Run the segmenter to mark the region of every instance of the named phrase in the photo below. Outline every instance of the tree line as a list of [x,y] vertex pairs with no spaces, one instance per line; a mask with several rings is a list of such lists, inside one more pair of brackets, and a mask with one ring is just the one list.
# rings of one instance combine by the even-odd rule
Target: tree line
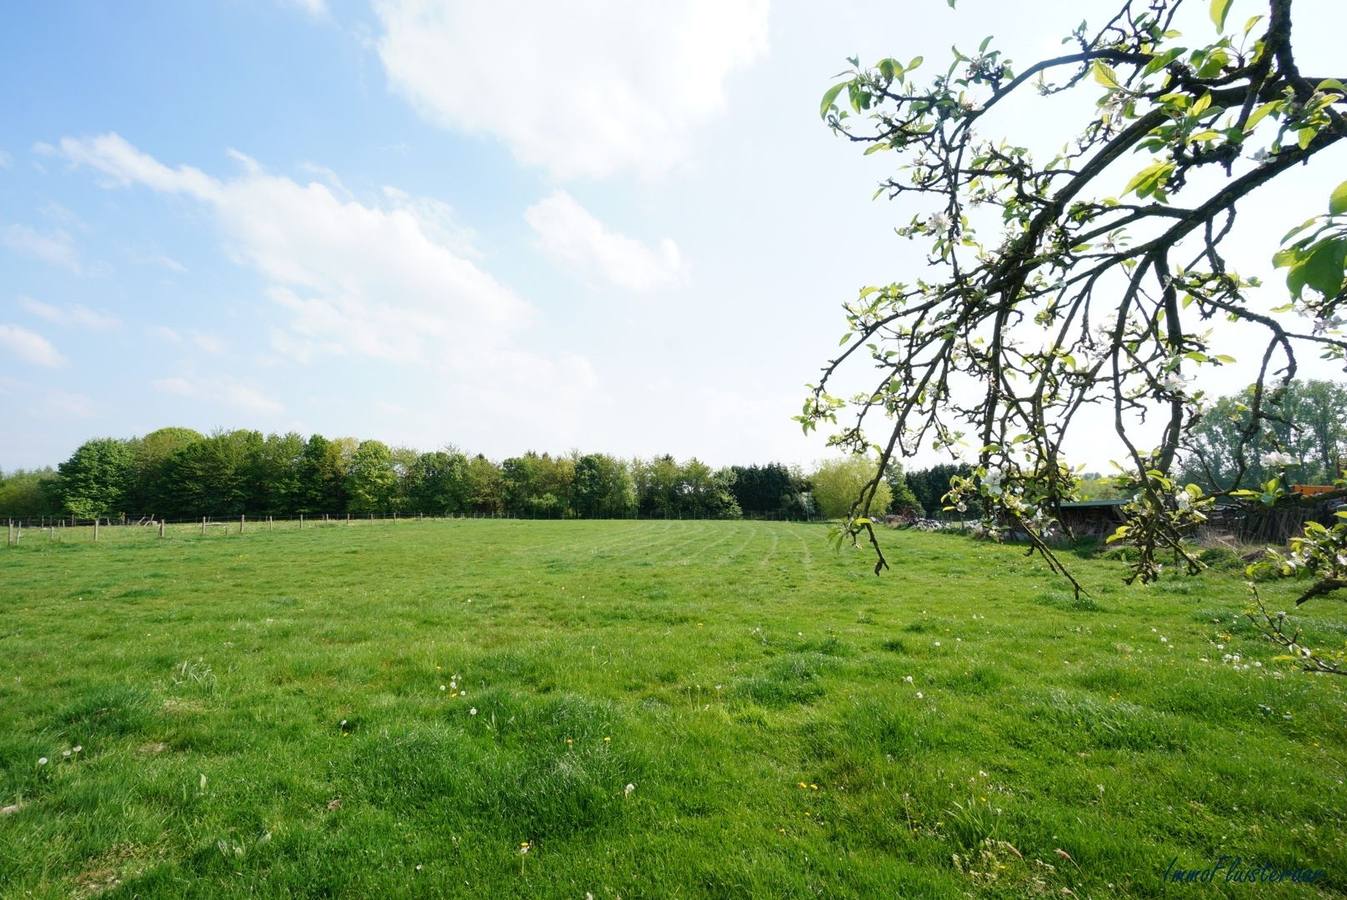
[[[0,478],[0,516],[71,516],[82,519],[154,516],[173,520],[201,517],[331,515],[505,515],[544,518],[619,518],[623,517],[718,518],[761,517],[801,519],[839,516],[866,476],[865,460],[829,460],[810,472],[780,463],[714,468],[695,458],[680,461],[669,455],[627,460],[603,453],[528,453],[496,461],[451,447],[429,452],[390,446],[380,441],[233,430],[204,435],[187,428],[164,428],[140,437],[88,439],[55,469],[19,470]],[[897,474],[901,496],[912,497]]]
[[[531,452],[497,462],[453,448],[423,453],[370,440],[235,430],[205,436],[186,428],[165,428],[135,439],[97,438],[85,442],[60,467],[0,473],[0,515],[16,517],[71,516],[82,518],[153,515],[170,518],[249,515],[490,514],[557,518],[660,517],[734,518],[740,517],[841,518],[875,470],[866,458],[855,456],[825,461],[808,472],[781,463],[713,468],[694,458],[680,463],[669,455],[626,460],[602,453],[552,455]],[[1239,443],[1249,424],[1250,389],[1216,400],[1188,434],[1188,447],[1179,460],[1180,478],[1211,491],[1225,488],[1244,457],[1247,479],[1259,484],[1274,471],[1269,452],[1286,453],[1293,461],[1285,470],[1297,483],[1330,484],[1338,474],[1347,445],[1347,385],[1328,381],[1294,381],[1284,390],[1279,418],[1262,421],[1240,452]],[[955,461],[908,472],[891,463],[874,507],[881,512],[939,515],[954,479],[971,476],[973,466]],[[1077,479],[1076,494],[1083,499],[1123,498],[1112,476],[1088,472]],[[975,500],[961,515],[981,515]]]

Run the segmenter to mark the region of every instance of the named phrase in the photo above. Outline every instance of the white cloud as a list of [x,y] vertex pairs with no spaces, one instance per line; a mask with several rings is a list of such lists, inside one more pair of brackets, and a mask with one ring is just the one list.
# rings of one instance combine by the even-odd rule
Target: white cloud
[[324,18],[328,13],[328,9],[326,4],[326,0],[286,0],[292,5],[300,8],[313,18]]
[[47,304],[26,296],[19,296],[18,304],[29,313],[53,323],[61,325],[82,327],[102,331],[112,330],[120,327],[121,321],[111,313],[95,311],[81,304],[75,304],[64,307]]
[[640,292],[676,284],[686,278],[686,267],[673,240],[665,237],[654,249],[633,238],[611,231],[564,191],[558,191],[526,210],[525,219],[538,236],[542,250],[588,278],[602,280],[622,289]]
[[163,325],[156,325],[147,327],[146,332],[152,336],[170,343],[179,344],[183,343],[183,338],[181,334],[171,327]]
[[156,265],[177,273],[186,273],[187,269],[184,265],[162,251],[151,249],[134,253],[132,258],[136,261],[143,264]]
[[228,354],[228,344],[222,338],[192,329],[187,334],[188,338],[200,349],[212,355],[219,356],[224,356]]
[[146,334],[169,343],[182,345],[189,342],[205,352],[217,356],[227,356],[229,348],[227,342],[216,336],[194,329],[189,329],[182,331],[161,324],[146,327]]
[[65,364],[66,360],[47,339],[36,333],[17,325],[0,324],[0,347],[13,354],[22,361],[49,368],[56,368]]
[[9,169],[12,165],[12,156],[4,151],[0,151],[0,169]]
[[284,405],[255,388],[242,384],[210,382],[199,384],[180,377],[167,377],[151,381],[151,386],[161,393],[190,398],[199,398],[205,401],[226,405],[257,415],[275,416],[284,413]]
[[196,392],[194,386],[186,379],[174,377],[153,380],[151,383],[152,387],[161,392],[186,397],[194,396]]
[[71,235],[63,229],[58,228],[46,233],[40,232],[30,227],[17,224],[10,224],[0,234],[0,241],[10,250],[25,256],[64,267],[78,274],[82,269]]
[[35,416],[42,418],[65,419],[73,418],[82,419],[98,418],[102,413],[100,406],[91,398],[85,395],[56,389],[45,391],[41,406],[31,410]]
[[[533,309],[475,264],[463,250],[464,233],[446,226],[444,204],[414,200],[394,191],[383,205],[368,205],[338,196],[329,186],[317,183],[302,184],[246,166],[242,175],[220,180],[188,166],[171,168],[135,148],[115,133],[90,139],[63,138],[58,151],[73,163],[94,169],[114,185],[143,185],[159,192],[189,196],[208,206],[214,213],[232,257],[260,273],[271,284],[266,293],[288,319],[288,327],[275,334],[274,345],[291,353],[339,352],[374,357],[400,363],[442,362],[469,355],[486,355],[529,321]],[[169,340],[167,328],[156,332]]]
[[500,137],[523,163],[545,167],[560,177],[603,176],[622,169],[655,175],[688,158],[695,129],[725,110],[724,84],[731,71],[751,63],[767,50],[768,0],[667,0],[659,4],[606,0],[583,0],[579,3],[453,2],[446,0],[379,0],[375,8],[384,30],[377,44],[392,89],[406,97],[421,114],[441,126]]
[[240,385],[226,385],[220,391],[220,397],[227,404],[251,413],[266,415],[278,415],[284,412],[283,405],[254,388]]

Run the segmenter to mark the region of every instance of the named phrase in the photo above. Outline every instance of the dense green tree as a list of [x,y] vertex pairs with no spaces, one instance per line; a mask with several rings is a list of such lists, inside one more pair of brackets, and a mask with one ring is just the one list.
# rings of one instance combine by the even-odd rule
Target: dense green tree
[[[1337,382],[1312,380],[1307,382],[1294,381],[1262,401],[1268,415],[1261,418],[1257,428],[1250,427],[1255,388],[1251,386],[1240,393],[1218,399],[1189,430],[1185,438],[1180,478],[1212,491],[1224,491],[1236,486],[1236,482],[1262,484],[1284,469],[1293,482],[1330,485],[1337,476],[1340,459],[1347,462],[1347,385]],[[1289,465],[1268,465],[1269,453],[1285,453],[1293,462]]]
[[681,510],[679,498],[681,477],[680,468],[672,456],[666,455],[647,460],[633,460],[631,469],[637,494],[640,514],[646,517],[678,517]]
[[735,476],[730,468],[714,470],[694,457],[679,467],[677,497],[677,507],[680,515],[698,518],[739,518],[741,511],[732,491]]
[[201,516],[234,517],[249,512],[254,503],[258,481],[256,465],[265,438],[260,432],[248,430],[219,431],[201,440],[185,445],[174,451],[165,464],[163,482],[168,487],[158,499],[170,517],[184,518]]
[[359,443],[351,459],[345,480],[348,499],[347,510],[355,515],[382,514],[391,512],[398,485],[398,480],[393,453],[388,446],[377,440],[367,440]]
[[808,488],[800,472],[780,463],[770,463],[765,465],[731,466],[735,478],[731,489],[740,508],[745,515],[756,516],[778,515],[803,518],[807,516],[804,512],[808,504],[807,494]]
[[87,441],[78,448],[69,459],[59,465],[52,493],[57,506],[62,513],[80,518],[110,517],[124,513],[133,471],[133,451],[129,441],[111,438],[98,438]]
[[[947,504],[946,495],[950,492],[952,480],[956,478],[967,478],[972,472],[972,467],[966,464],[956,463],[945,463],[906,473],[906,479],[916,498],[918,505],[927,511],[928,515],[940,515]],[[973,504],[963,512],[977,516],[980,512],[980,508]]]
[[604,454],[586,454],[574,460],[574,473],[572,487],[571,506],[576,515],[589,518],[616,517],[626,517],[636,506],[636,497],[634,483],[626,465],[620,460]]
[[419,512],[434,515],[452,514],[457,515],[472,511],[473,489],[469,459],[460,452],[435,451],[419,455],[408,471],[406,482],[406,492],[411,508]]
[[[813,496],[820,512],[826,518],[833,519],[845,517],[862,489],[874,476],[874,462],[859,454],[821,462],[812,475]],[[878,512],[888,510],[891,500],[891,489],[887,480],[881,480],[875,492],[872,508]]]
[[164,481],[165,470],[169,460],[176,451],[204,439],[203,435],[192,429],[180,427],[167,427],[149,433],[132,444],[132,465],[127,500],[128,509],[136,514],[157,514],[167,509],[160,500],[171,488]]
[[314,516],[325,514],[339,514],[347,510],[346,476],[349,463],[349,454],[354,452],[354,440],[349,438],[330,440],[321,435],[314,434],[307,440],[300,462],[300,476],[299,493],[301,500],[299,512]]
[[287,516],[298,514],[303,504],[304,490],[302,474],[306,448],[305,439],[294,431],[283,435],[269,434],[260,446],[253,467],[256,480],[250,512],[260,515]]
[[564,517],[571,513],[569,504],[574,476],[575,461],[566,457],[553,457],[546,453],[540,454],[530,451],[523,456],[508,458],[501,463],[501,492],[505,511],[510,514],[546,517]]
[[468,485],[468,501],[471,512],[478,514],[495,514],[503,511],[502,490],[502,474],[499,466],[480,453],[469,460],[467,473]]
[[917,513],[925,516],[924,507],[918,500],[907,480],[902,465],[892,460],[885,470],[885,480],[888,484],[890,489],[890,501],[885,511],[894,514],[906,514]]
[[54,484],[57,472],[50,468],[32,470],[17,469],[0,477],[0,516],[19,518],[30,518],[54,515],[60,511],[49,489],[44,489],[44,482]]

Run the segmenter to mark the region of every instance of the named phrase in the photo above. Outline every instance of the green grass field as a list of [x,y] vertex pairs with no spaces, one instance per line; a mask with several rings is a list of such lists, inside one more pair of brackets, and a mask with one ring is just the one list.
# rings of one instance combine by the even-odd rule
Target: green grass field
[[[897,532],[886,535],[894,571],[875,579],[865,553],[831,551],[826,527],[772,523],[443,521],[197,536],[187,527],[161,541],[148,530],[105,529],[96,545],[72,532],[59,544],[34,531],[0,558],[0,807],[0,873],[3,897],[465,896],[478,897],[961,897],[1341,896],[1347,889],[1347,683],[1290,671],[1239,617],[1245,601],[1238,570],[1126,588],[1118,562],[1073,560],[1094,597],[1080,602],[1023,551],[955,536]],[[1205,868],[1222,855],[1327,872],[1320,885],[1214,883],[1164,886],[1165,867]],[[1342,602],[1328,599],[1304,618],[1314,638],[1339,646],[1347,629]],[[1288,588],[1268,587],[1273,609],[1288,605]]]

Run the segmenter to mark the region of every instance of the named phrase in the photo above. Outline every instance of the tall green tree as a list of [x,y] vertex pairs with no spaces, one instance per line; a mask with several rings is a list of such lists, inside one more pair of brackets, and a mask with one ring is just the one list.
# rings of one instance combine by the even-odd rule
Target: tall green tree
[[260,515],[288,516],[297,514],[303,505],[303,469],[306,447],[305,439],[294,431],[283,435],[269,434],[257,449],[254,470],[256,480],[250,512]]
[[494,514],[503,511],[502,489],[502,474],[499,466],[480,453],[469,459],[467,474],[468,484],[468,500],[470,511],[477,514]]
[[359,443],[352,457],[346,476],[346,491],[349,498],[348,511],[354,514],[384,514],[392,511],[398,484],[394,455],[388,446],[377,440],[367,440]]
[[[1254,425],[1251,413],[1256,388],[1252,386],[1239,393],[1218,399],[1187,432],[1181,462],[1181,479],[1199,484],[1211,491],[1226,491],[1240,484],[1262,484],[1284,470],[1293,482],[1330,485],[1338,475],[1339,461],[1347,462],[1347,385],[1338,382],[1313,380],[1305,382],[1295,381],[1263,401],[1268,415]],[[1285,454],[1293,461],[1288,465],[1269,465],[1272,453]]]
[[49,488],[56,478],[56,471],[50,468],[31,470],[17,469],[5,475],[0,474],[0,516],[20,518],[29,518],[53,515],[60,511]]
[[176,451],[204,439],[203,435],[192,429],[180,427],[165,427],[149,433],[133,443],[132,471],[129,480],[127,500],[128,507],[137,514],[156,514],[167,509],[162,501],[171,488],[164,480],[166,467],[169,460]]
[[350,455],[354,453],[355,441],[349,438],[330,440],[320,434],[314,434],[307,440],[299,465],[299,494],[302,501],[298,512],[313,516],[347,512],[348,496],[346,486],[346,478],[350,460]]
[[469,459],[461,452],[435,451],[419,455],[408,471],[406,491],[412,510],[434,515],[452,514],[457,515],[472,511],[473,489]]
[[572,486],[571,505],[576,515],[588,518],[625,517],[635,509],[636,501],[635,487],[630,472],[622,461],[608,455],[595,453],[580,456],[575,460]]
[[257,463],[264,440],[261,432],[249,430],[218,431],[199,441],[182,446],[170,456],[165,466],[163,482],[169,487],[160,499],[171,517],[184,518],[202,516],[233,517],[250,512],[256,501]]
[[[856,498],[873,476],[873,462],[860,454],[821,462],[811,476],[814,499],[821,514],[828,519],[842,519],[848,514]],[[888,510],[891,500],[891,489],[887,480],[881,480],[874,494],[872,505],[877,515]]]
[[131,489],[133,470],[133,452],[130,442],[113,438],[98,438],[87,441],[78,447],[69,459],[59,465],[52,492],[54,500],[62,513],[80,518],[112,517],[127,512],[127,500]]

